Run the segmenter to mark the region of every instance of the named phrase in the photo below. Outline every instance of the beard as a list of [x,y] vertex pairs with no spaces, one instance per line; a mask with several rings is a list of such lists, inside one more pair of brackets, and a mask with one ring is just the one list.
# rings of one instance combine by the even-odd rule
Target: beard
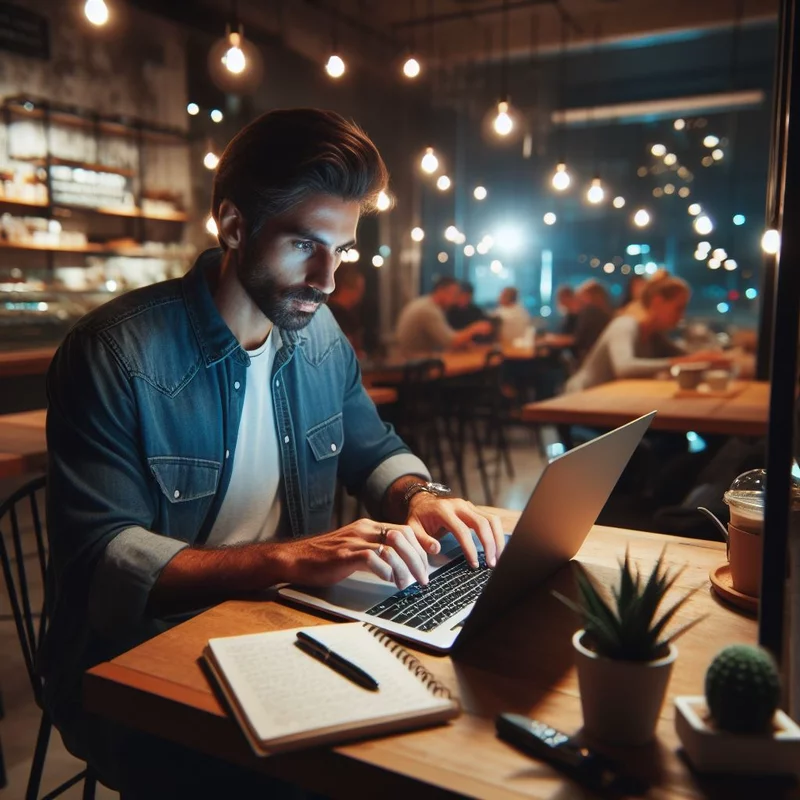
[[317,289],[306,285],[284,286],[280,284],[264,270],[257,268],[253,269],[249,264],[237,264],[237,273],[240,282],[250,297],[262,313],[279,329],[294,331],[302,329],[310,323],[316,311],[303,311],[297,308],[297,303],[312,303],[320,305],[327,303],[328,295]]

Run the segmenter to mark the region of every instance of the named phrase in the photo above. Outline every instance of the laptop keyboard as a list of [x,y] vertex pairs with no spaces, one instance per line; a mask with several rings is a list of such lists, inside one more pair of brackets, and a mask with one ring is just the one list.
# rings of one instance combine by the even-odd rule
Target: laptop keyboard
[[479,552],[479,568],[470,568],[463,554],[429,575],[429,584],[424,587],[416,583],[394,594],[366,611],[370,615],[414,628],[421,631],[430,631],[438,627],[462,609],[476,600],[489,578],[491,571],[486,565],[484,554]]

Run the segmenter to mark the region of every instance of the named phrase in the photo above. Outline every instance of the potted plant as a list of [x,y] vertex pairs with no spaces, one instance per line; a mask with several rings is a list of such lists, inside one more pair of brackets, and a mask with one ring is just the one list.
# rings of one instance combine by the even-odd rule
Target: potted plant
[[676,712],[676,730],[689,760],[697,771],[747,774],[800,774],[800,728],[783,712],[777,708],[781,693],[779,673],[772,657],[768,652],[756,646],[738,644],[725,647],[713,660],[707,672],[705,682],[705,697],[684,696],[675,698]]
[[683,570],[671,571],[663,566],[663,551],[649,576],[644,581],[637,568],[633,568],[627,550],[624,560],[620,562],[619,584],[607,595],[577,561],[578,603],[554,591],[557,597],[581,616],[584,627],[573,635],[585,732],[599,741],[617,745],[642,745],[652,740],[677,652],[673,641],[703,618],[694,619],[668,634],[665,629],[678,610],[699,587],[690,591],[658,616],[659,608]]

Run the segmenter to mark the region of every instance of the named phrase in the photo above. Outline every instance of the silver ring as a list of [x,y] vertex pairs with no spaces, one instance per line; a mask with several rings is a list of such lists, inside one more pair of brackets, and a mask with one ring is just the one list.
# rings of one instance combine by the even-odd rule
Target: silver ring
[[379,534],[379,541],[382,546],[386,544],[389,528],[386,526],[381,526]]

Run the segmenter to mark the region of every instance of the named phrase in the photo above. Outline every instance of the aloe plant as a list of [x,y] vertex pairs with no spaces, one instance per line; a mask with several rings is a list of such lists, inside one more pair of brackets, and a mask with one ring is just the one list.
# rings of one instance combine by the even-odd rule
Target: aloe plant
[[654,660],[666,654],[668,645],[703,619],[705,615],[691,621],[668,634],[665,629],[676,613],[700,587],[690,590],[657,618],[657,613],[666,595],[683,572],[683,568],[673,571],[664,567],[665,547],[649,575],[644,581],[639,570],[633,566],[627,549],[624,560],[620,561],[620,574],[619,585],[611,590],[613,598],[612,603],[580,563],[576,562],[579,603],[557,592],[552,592],[556,597],[581,616],[587,635],[587,644],[600,655],[616,660],[643,662]]

